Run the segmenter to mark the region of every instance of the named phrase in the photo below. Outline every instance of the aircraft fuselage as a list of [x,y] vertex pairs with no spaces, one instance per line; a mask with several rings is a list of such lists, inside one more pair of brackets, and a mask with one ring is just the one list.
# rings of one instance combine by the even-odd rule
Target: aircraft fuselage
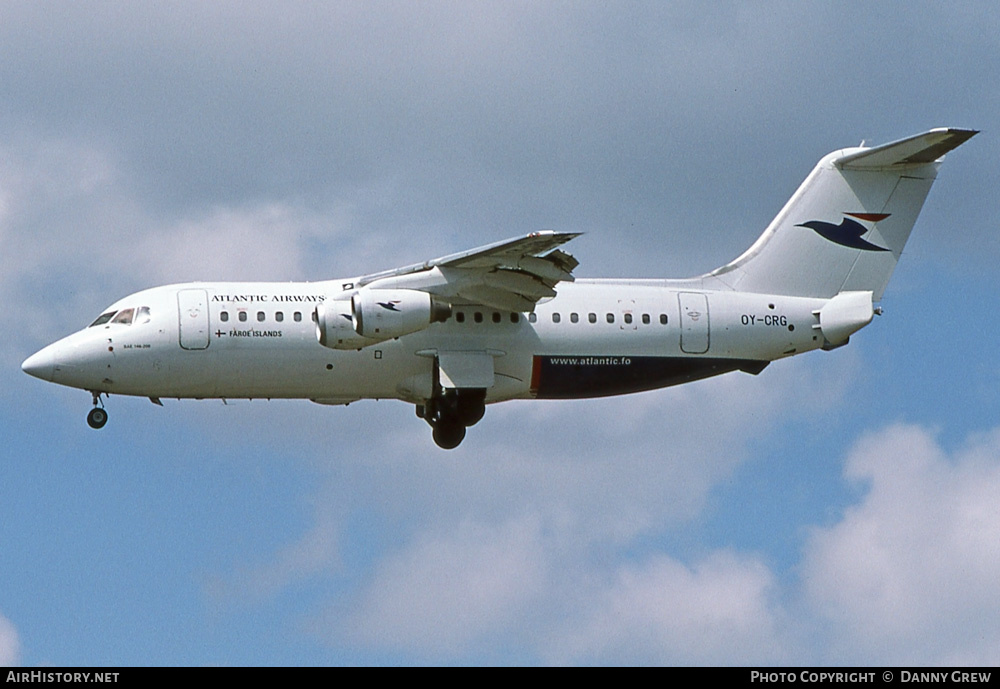
[[101,393],[164,398],[304,398],[326,403],[343,403],[366,398],[396,398],[417,403],[433,395],[435,359],[441,352],[487,352],[493,361],[494,379],[485,396],[488,403],[521,398],[581,398],[650,390],[738,369],[756,373],[772,360],[822,347],[824,340],[816,313],[830,300],[750,293],[699,291],[661,281],[582,280],[561,286],[558,296],[537,306],[534,313],[503,312],[478,305],[455,306],[450,319],[417,332],[356,350],[337,350],[322,346],[317,339],[314,309],[340,291],[341,281],[302,283],[193,283],[155,288],[131,295],[108,308],[108,313],[147,307],[149,320],[93,325],[47,347],[25,362],[25,370],[53,382]]

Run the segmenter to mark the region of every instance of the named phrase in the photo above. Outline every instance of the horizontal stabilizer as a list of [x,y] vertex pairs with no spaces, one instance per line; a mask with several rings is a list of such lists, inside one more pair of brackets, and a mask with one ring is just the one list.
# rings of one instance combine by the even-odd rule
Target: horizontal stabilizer
[[833,161],[837,167],[851,169],[869,169],[908,165],[920,165],[934,162],[978,133],[978,130],[970,130],[950,128],[937,128],[921,134],[844,156]]

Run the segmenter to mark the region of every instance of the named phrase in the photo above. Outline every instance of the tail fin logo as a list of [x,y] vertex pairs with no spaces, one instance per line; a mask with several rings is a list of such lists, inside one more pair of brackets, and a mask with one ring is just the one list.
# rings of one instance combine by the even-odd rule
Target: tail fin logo
[[[890,251],[888,249],[866,241],[861,236],[870,231],[854,219],[845,217],[839,225],[827,222],[815,220],[800,224],[795,226],[811,229],[824,238],[841,246],[868,251]],[[869,213],[845,213],[845,216],[851,216],[866,222],[876,223],[888,217],[891,214]]]

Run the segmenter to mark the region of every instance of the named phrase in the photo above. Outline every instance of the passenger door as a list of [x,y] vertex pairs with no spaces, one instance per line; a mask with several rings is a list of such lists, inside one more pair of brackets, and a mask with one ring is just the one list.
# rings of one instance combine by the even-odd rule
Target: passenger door
[[678,296],[680,311],[681,326],[680,347],[683,352],[694,354],[700,354],[708,351],[710,342],[708,301],[706,295],[700,293],[680,292]]
[[182,348],[190,350],[199,350],[206,349],[209,345],[210,330],[207,291],[200,289],[184,289],[177,292],[179,321],[179,341]]

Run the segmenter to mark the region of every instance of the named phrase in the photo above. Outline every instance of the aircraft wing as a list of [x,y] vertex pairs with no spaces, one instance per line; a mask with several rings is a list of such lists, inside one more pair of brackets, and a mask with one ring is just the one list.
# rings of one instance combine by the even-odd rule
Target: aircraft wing
[[557,248],[580,234],[539,230],[526,236],[493,243],[485,246],[388,271],[363,276],[355,280],[353,287],[370,287],[376,289],[414,289],[428,292],[456,303],[479,304],[501,310],[518,312],[531,311],[540,299],[556,296],[555,286],[558,282],[575,280],[571,272],[579,265],[575,258]]

